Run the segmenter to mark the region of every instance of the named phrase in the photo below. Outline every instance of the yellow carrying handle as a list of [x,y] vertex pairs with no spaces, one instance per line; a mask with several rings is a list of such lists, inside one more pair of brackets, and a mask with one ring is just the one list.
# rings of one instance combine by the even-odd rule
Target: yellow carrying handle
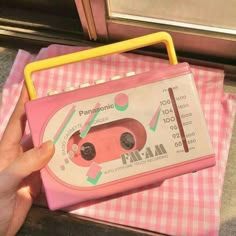
[[25,80],[29,95],[30,99],[32,100],[37,98],[36,90],[34,86],[33,82],[31,78],[31,74],[36,71],[42,70],[67,64],[87,60],[115,53],[119,53],[151,45],[157,43],[161,42],[165,44],[167,49],[169,59],[171,64],[178,64],[177,59],[172,39],[168,33],[164,32],[159,32],[139,37],[112,44],[86,50],[78,52],[47,59],[30,63],[26,66],[24,70]]

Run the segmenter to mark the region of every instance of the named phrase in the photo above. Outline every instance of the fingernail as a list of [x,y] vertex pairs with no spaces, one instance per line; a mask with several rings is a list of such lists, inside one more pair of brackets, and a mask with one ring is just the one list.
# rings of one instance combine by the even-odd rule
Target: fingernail
[[40,154],[46,154],[53,151],[51,150],[54,150],[54,145],[52,141],[50,140],[47,141],[41,144],[38,148],[38,149],[40,152]]

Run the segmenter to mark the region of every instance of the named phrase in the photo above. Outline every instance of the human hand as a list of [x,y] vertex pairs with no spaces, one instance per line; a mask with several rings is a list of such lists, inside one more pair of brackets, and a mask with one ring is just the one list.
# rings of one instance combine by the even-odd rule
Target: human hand
[[48,141],[42,144],[40,147],[32,148],[32,144],[31,139],[24,142],[22,142],[22,137],[25,129],[26,117],[24,107],[25,102],[28,101],[28,94],[24,85],[19,99],[0,142],[0,236],[8,235],[7,236],[15,235],[23,223],[32,204],[34,197],[40,192],[41,182],[38,170],[45,166],[54,154],[54,146],[52,142]]

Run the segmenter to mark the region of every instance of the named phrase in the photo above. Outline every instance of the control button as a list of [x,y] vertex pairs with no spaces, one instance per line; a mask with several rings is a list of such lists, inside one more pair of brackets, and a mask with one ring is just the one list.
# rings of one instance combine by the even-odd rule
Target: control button
[[132,76],[136,74],[134,71],[130,71],[132,72],[127,72],[126,75],[126,77]]
[[96,79],[95,84],[101,84],[107,81],[104,79],[99,79],[101,80],[97,80]]
[[48,92],[48,96],[54,95],[60,93],[56,90],[54,91],[50,91]]
[[71,86],[70,87],[66,87],[63,91],[65,92],[74,90],[75,88]]
[[117,80],[121,78],[121,76],[117,75],[112,77],[111,76],[110,80]]
[[89,87],[90,85],[90,83],[83,83],[85,84],[81,84],[80,87],[81,88]]

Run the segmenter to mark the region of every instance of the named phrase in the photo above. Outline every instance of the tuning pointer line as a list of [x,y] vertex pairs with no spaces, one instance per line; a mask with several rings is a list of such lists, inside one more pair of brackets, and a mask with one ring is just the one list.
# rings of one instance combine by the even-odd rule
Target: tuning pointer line
[[72,106],[72,107],[65,118],[62,124],[61,124],[53,138],[53,143],[56,144],[56,143],[59,139],[66,127],[75,113],[76,109],[75,111],[75,106]]
[[186,138],[183,127],[180,116],[177,105],[174,95],[173,90],[172,88],[168,88],[168,91],[171,101],[175,115],[176,119],[180,134],[184,149],[185,152],[189,152],[189,150]]
[[102,105],[99,103],[97,103],[94,108],[95,109],[92,109],[96,111],[94,113],[90,113],[89,117],[88,118],[83,126],[80,131],[80,137],[85,138],[83,137],[87,137],[86,136],[95,120],[100,110],[98,108]]

